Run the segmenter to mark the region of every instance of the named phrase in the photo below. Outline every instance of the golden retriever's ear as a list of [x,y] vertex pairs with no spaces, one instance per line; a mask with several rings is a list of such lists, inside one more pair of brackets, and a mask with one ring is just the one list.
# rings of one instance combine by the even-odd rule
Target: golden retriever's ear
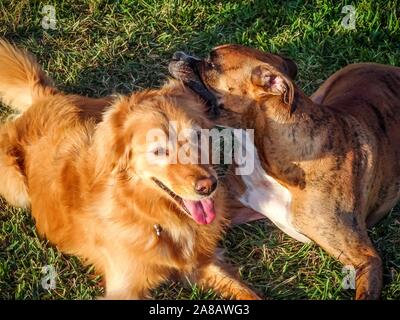
[[132,109],[128,97],[121,97],[104,113],[103,120],[98,126],[96,133],[96,140],[98,148],[97,154],[102,155],[103,160],[112,171],[123,171],[128,167],[132,154],[132,144],[134,125],[128,121],[132,121]]
[[256,86],[262,88],[266,95],[278,95],[282,97],[282,102],[289,107],[290,113],[294,112],[295,107],[294,102],[294,86],[291,80],[281,73],[268,67],[264,65],[260,65],[253,69],[251,77],[252,84]]

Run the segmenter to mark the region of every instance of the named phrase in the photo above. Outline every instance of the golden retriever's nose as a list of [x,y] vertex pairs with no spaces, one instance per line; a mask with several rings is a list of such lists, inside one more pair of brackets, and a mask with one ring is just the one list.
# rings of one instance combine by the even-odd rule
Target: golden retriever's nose
[[204,177],[198,179],[195,185],[195,189],[198,194],[203,195],[209,195],[216,189],[217,185],[217,179],[213,176],[208,177],[210,178]]

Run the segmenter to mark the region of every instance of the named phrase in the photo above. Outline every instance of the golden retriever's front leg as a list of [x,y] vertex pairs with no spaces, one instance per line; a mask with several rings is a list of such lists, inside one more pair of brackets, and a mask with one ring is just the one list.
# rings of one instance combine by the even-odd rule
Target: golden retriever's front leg
[[235,276],[229,271],[227,266],[220,262],[213,262],[200,268],[198,275],[197,282],[200,286],[213,289],[224,297],[224,298],[240,300],[260,300],[261,298],[255,292],[242,282]]
[[106,280],[106,292],[105,296],[99,299],[112,300],[141,300],[149,298],[149,291],[147,287],[141,282],[144,282],[139,280],[131,277],[123,277],[125,278],[120,277],[119,279],[114,279]]
[[106,264],[104,277],[105,283],[105,296],[100,299],[113,300],[139,300],[150,299],[150,289],[157,286],[159,282],[158,276],[157,278],[151,272],[147,272],[141,265],[131,263],[123,260],[123,256],[119,254],[117,250],[110,257],[109,261],[115,262],[107,265]]
[[9,135],[13,136],[13,131],[16,130],[14,123],[11,122],[4,125],[0,130],[0,173],[1,171],[0,180],[0,195],[4,197],[10,204],[17,207],[26,208],[30,207],[30,199],[28,193],[27,183],[21,167],[24,165],[18,162],[23,162],[23,152],[19,147],[17,142],[12,140]]

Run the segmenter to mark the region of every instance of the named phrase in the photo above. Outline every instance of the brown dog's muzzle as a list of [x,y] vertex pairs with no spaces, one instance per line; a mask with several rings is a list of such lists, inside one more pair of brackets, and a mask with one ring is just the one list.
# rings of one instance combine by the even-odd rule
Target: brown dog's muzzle
[[213,93],[209,91],[207,87],[202,80],[200,71],[203,60],[202,60],[179,51],[180,52],[175,52],[170,63],[168,67],[170,74],[175,78],[182,81],[187,86],[204,100],[208,108],[207,112],[210,117],[217,117],[219,114],[219,107],[216,98]]
[[178,51],[173,54],[172,61],[181,61],[187,64],[192,70],[196,70],[199,64],[200,65],[201,64],[202,60],[196,57],[192,56],[189,55],[181,51]]

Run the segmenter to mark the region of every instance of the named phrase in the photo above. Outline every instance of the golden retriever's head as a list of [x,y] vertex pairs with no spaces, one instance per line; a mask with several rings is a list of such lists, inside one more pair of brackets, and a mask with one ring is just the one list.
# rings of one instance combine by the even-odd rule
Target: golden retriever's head
[[[208,59],[198,59],[181,52],[175,53],[169,67],[170,72],[174,77],[182,80],[196,91],[205,99],[210,101],[208,96],[213,95],[214,113],[218,113],[220,107],[224,108],[239,114],[245,113],[256,102],[264,105],[270,99],[281,101],[290,113],[294,111],[295,106],[293,102],[294,96],[294,86],[292,80],[296,76],[297,68],[294,62],[279,55],[272,54],[239,45],[232,44],[215,47],[211,52]],[[201,93],[205,91],[209,91],[207,95]]]
[[146,186],[145,191],[151,189],[154,194],[148,194],[149,198],[155,195],[171,202],[171,207],[177,207],[182,213],[186,213],[199,224],[210,224],[216,216],[213,197],[218,185],[217,176],[210,163],[201,164],[201,148],[200,129],[211,128],[210,123],[199,114],[204,104],[190,89],[176,83],[173,86],[158,90],[146,91],[134,94],[129,98],[124,98],[111,108],[105,116],[105,123],[109,123],[109,130],[112,158],[113,170],[117,172],[126,172],[131,179],[140,179],[140,185]]

